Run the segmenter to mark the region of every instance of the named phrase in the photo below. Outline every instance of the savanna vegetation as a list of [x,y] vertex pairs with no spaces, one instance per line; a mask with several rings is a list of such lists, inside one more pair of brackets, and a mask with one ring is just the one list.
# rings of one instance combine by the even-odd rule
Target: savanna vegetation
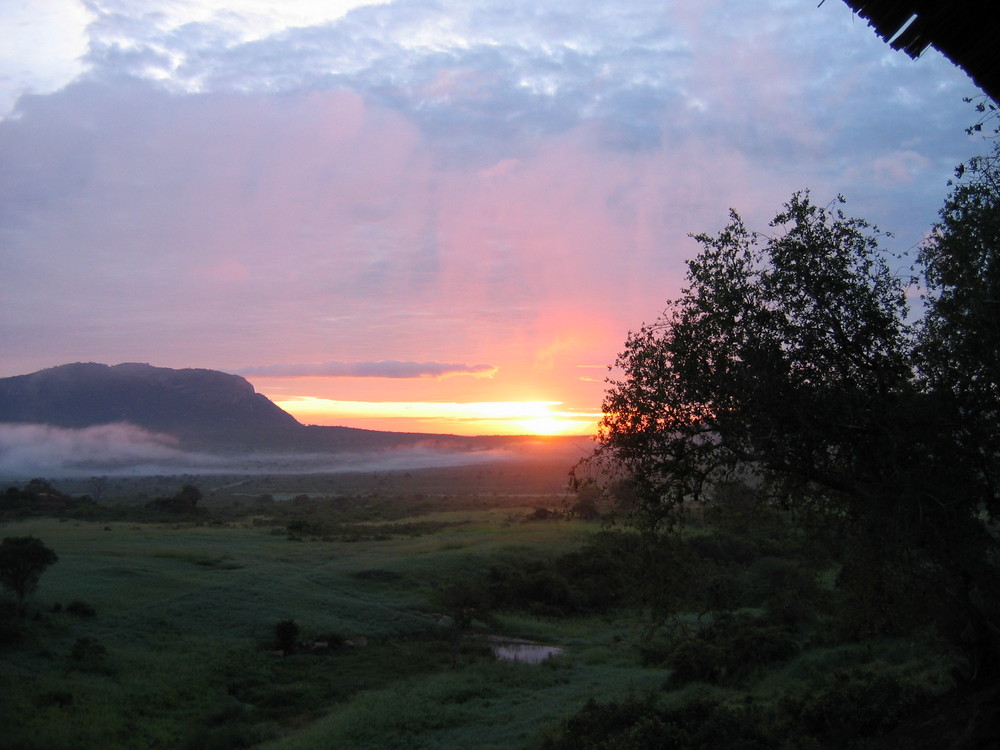
[[[0,612],[0,748],[522,748],[526,750],[678,748],[964,748],[996,746],[1000,695],[1000,565],[997,540],[1000,390],[1000,149],[990,156],[963,166],[932,236],[912,260],[915,278],[899,277],[879,232],[835,203],[818,206],[807,192],[793,195],[764,234],[749,230],[735,211],[719,235],[698,235],[702,251],[690,261],[686,287],[657,322],[629,335],[609,389],[596,450],[566,478],[567,464],[530,459],[447,469],[343,475],[102,478],[28,482],[0,493],[4,543],[0,578],[10,590]],[[499,660],[500,643],[555,646],[563,652],[538,664]]]

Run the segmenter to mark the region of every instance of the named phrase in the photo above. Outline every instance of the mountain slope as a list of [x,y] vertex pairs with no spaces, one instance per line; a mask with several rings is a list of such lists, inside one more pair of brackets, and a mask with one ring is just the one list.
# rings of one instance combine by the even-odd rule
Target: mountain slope
[[31,374],[0,379],[0,423],[36,423],[71,428],[80,428],[109,423],[127,422],[151,431],[173,435],[185,444],[202,447],[230,447],[284,443],[306,428],[259,393],[242,377],[205,369],[173,369],[133,363],[111,366],[94,363],[76,363],[51,368]]

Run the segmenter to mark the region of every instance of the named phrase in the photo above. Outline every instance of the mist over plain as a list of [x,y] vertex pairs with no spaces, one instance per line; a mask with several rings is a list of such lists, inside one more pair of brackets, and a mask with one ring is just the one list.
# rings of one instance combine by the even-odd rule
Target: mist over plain
[[76,429],[40,424],[0,424],[0,479],[53,478],[97,475],[120,476],[255,473],[326,473],[403,470],[458,466],[507,460],[516,454],[500,447],[478,450],[449,450],[418,444],[386,450],[327,453],[254,452],[234,454],[187,451],[171,436],[152,432],[128,423],[115,423]]

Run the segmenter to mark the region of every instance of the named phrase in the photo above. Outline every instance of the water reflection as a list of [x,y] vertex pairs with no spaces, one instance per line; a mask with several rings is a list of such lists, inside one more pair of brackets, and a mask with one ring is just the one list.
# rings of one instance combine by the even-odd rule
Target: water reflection
[[506,641],[496,640],[491,643],[491,647],[497,659],[508,661],[515,661],[530,664],[538,664],[553,656],[564,653],[563,648],[518,641]]

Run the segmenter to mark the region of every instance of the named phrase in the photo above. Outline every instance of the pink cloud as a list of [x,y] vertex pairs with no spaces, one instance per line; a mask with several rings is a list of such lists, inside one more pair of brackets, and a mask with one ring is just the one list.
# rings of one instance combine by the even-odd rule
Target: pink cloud
[[289,363],[246,367],[237,372],[244,376],[262,378],[386,378],[399,379],[422,378],[442,378],[464,375],[491,378],[497,373],[498,368],[492,365],[430,362],[405,362],[384,360],[375,362],[330,362],[307,364],[293,364]]
[[913,150],[900,150],[876,159],[873,163],[873,171],[875,178],[879,184],[885,186],[902,183],[912,183],[925,171],[931,166],[930,160]]
[[[122,121],[112,137],[95,143],[82,184],[57,206],[59,221],[37,223],[36,244],[78,250],[50,266],[53,284],[75,288],[86,277],[93,296],[113,305],[90,332],[69,326],[66,331],[90,358],[227,368],[251,358],[291,362],[380,360],[495,362],[503,371],[490,386],[515,391],[534,381],[542,388],[566,362],[613,359],[628,329],[654,317],[679,287],[684,259],[694,248],[686,233],[714,228],[730,206],[769,202],[777,187],[769,176],[754,173],[738,149],[692,141],[665,142],[658,150],[639,154],[602,148],[599,126],[589,125],[535,139],[530,147],[485,167],[434,161],[433,150],[414,123],[351,92],[334,91],[279,98],[223,96],[176,99],[140,89],[110,102],[87,96],[92,121]],[[95,320],[88,297],[67,294],[57,301],[66,320]],[[150,341],[177,347],[175,352],[152,351]],[[484,384],[462,383],[471,394]],[[129,321],[144,323],[130,335]]]

